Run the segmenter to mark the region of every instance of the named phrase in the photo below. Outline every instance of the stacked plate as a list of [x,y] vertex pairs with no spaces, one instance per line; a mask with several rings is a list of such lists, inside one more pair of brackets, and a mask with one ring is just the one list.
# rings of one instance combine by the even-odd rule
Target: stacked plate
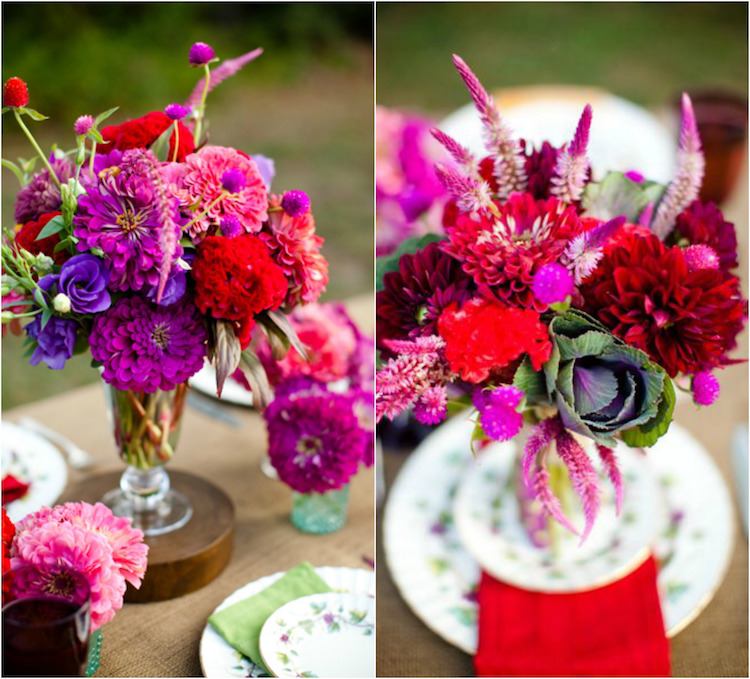
[[733,522],[730,498],[724,482],[706,451],[684,430],[673,422],[669,432],[645,456],[622,445],[616,452],[624,475],[625,497],[620,517],[615,514],[613,492],[603,480],[602,507],[594,530],[583,545],[572,535],[563,538],[554,552],[533,547],[522,525],[515,490],[516,444],[494,444],[474,459],[468,447],[474,424],[460,414],[425,439],[403,466],[390,492],[384,516],[384,545],[389,569],[403,598],[423,622],[442,638],[468,653],[475,654],[477,641],[477,586],[481,570],[523,589],[553,593],[578,592],[602,586],[630,574],[653,552],[661,565],[658,582],[667,632],[672,637],[690,623],[710,601],[727,568],[732,548]]

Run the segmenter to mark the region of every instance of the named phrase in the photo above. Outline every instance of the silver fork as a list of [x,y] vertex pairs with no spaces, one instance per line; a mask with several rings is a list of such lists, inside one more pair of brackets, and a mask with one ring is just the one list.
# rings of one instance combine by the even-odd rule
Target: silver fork
[[36,433],[47,439],[64,453],[70,466],[75,469],[85,469],[93,465],[94,461],[91,455],[62,435],[48,428],[36,420],[30,417],[21,417],[18,422],[20,426],[28,430]]

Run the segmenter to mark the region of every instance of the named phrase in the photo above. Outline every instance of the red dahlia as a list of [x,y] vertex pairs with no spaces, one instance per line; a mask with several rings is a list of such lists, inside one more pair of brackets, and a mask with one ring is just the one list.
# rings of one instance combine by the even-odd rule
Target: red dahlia
[[628,343],[644,351],[673,377],[679,373],[691,374],[728,363],[727,353],[736,346],[736,337],[743,327],[746,316],[747,302],[742,298],[738,278],[720,270],[689,271],[681,248],[665,246],[655,235],[631,232],[607,248],[597,268],[580,289],[585,309]]
[[677,217],[673,234],[677,243],[682,245],[681,240],[686,240],[688,245],[702,244],[710,246],[719,255],[719,263],[721,268],[728,271],[738,265],[737,250],[737,239],[734,224],[725,220],[721,211],[713,202],[705,203],[697,200],[692,203]]
[[54,259],[56,264],[62,264],[68,257],[68,253],[64,251],[55,253],[54,248],[60,241],[58,233],[37,241],[37,237],[41,232],[46,224],[53,218],[61,214],[59,211],[44,213],[38,220],[29,221],[23,224],[15,236],[14,242],[18,246],[35,255],[40,254],[44,254]]
[[497,375],[508,365],[526,353],[536,371],[550,358],[551,344],[546,326],[541,321],[538,313],[531,310],[508,307],[496,301],[476,298],[463,305],[459,310],[458,304],[453,304],[442,313],[438,323],[439,333],[446,343],[445,354],[452,371],[458,373],[464,381],[475,383],[484,382],[491,374]]
[[[102,137],[112,145],[107,147],[123,151],[136,148],[148,148],[174,123],[164,112],[155,111],[138,118],[116,125],[107,126],[101,130]],[[179,137],[179,144],[177,156],[177,161],[182,162],[186,156],[194,151],[194,142],[192,133],[183,123],[178,123]],[[169,160],[173,160],[175,137],[173,133],[170,139]]]
[[200,311],[217,319],[233,321],[238,324],[238,335],[245,346],[249,340],[253,317],[262,311],[279,308],[286,295],[288,283],[283,271],[273,260],[267,246],[256,236],[248,234],[229,239],[219,236],[210,236],[203,239],[198,247],[192,270],[196,285],[195,302]]

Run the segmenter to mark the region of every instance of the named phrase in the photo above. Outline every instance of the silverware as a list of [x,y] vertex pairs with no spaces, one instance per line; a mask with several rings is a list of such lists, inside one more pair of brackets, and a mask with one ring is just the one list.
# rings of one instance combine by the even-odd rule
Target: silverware
[[31,417],[23,417],[17,422],[20,426],[45,438],[62,451],[67,459],[68,464],[75,469],[85,469],[92,466],[94,463],[93,457],[74,443],[62,435],[48,428]]
[[187,397],[187,403],[200,412],[212,418],[225,423],[235,428],[241,427],[241,421],[223,406],[209,398],[198,394],[190,390]]

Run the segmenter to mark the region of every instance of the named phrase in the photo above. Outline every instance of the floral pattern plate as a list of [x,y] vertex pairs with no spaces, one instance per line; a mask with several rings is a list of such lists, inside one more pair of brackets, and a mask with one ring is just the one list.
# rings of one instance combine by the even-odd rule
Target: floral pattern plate
[[284,605],[268,618],[261,631],[259,643],[264,664],[276,677],[373,677],[375,672],[374,599],[368,595],[332,592],[303,597]]
[[[555,550],[539,549],[532,544],[522,523],[516,492],[519,467],[516,442],[508,442],[488,447],[470,463],[459,487],[453,508],[456,526],[462,543],[483,569],[498,579],[524,589],[554,593],[584,591],[611,583],[641,564],[647,558],[660,526],[666,522],[665,505],[648,461],[645,456],[624,445],[618,446],[617,456],[624,483],[624,498],[620,517],[616,512],[614,491],[597,457],[593,462],[598,467],[601,507],[592,531],[582,545],[579,537],[555,524],[552,528],[557,537]],[[580,504],[575,499],[567,513],[576,527],[582,528],[584,521]]]
[[45,506],[52,506],[63,492],[67,482],[67,466],[61,453],[48,441],[37,434],[6,421],[2,421],[2,474],[12,474],[20,480],[31,484],[28,492],[22,497],[8,504],[6,510],[10,519],[15,523],[19,521],[25,516]]
[[[262,668],[230,646],[210,625],[206,624],[201,638],[199,653],[202,671],[205,677],[263,677],[267,675]],[[315,572],[324,579],[334,592],[348,592],[373,598],[375,594],[375,580],[373,571],[364,569],[337,567],[317,567]],[[220,610],[258,593],[272,584],[285,573],[281,571],[248,583],[229,596],[217,607],[216,611]]]
[[[460,484],[473,459],[468,446],[473,426],[466,416],[459,415],[435,431],[411,454],[391,488],[384,515],[384,545],[387,564],[401,595],[419,618],[439,636],[469,654],[477,652],[477,615],[476,590],[481,568],[461,543],[454,521],[453,505]],[[708,454],[683,428],[673,422],[669,432],[648,452],[648,459],[667,506],[666,523],[659,528],[655,551],[661,565],[659,579],[666,629],[671,637],[685,628],[708,604],[724,576],[732,551],[733,517],[729,494],[721,475]]]

